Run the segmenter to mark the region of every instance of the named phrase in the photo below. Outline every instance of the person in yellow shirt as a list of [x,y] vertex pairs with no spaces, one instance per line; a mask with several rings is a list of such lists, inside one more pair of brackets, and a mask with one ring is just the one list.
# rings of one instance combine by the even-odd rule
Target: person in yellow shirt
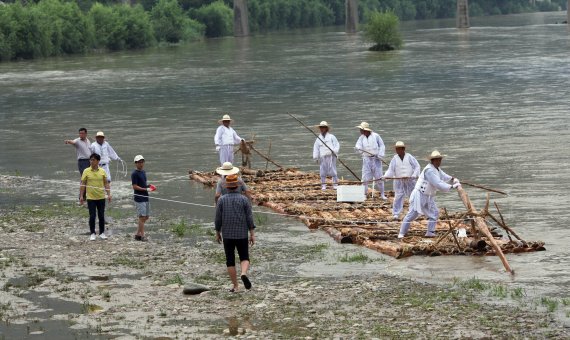
[[105,219],[104,215],[105,209],[105,192],[106,190],[109,203],[111,202],[111,195],[110,188],[105,171],[99,167],[100,158],[99,154],[93,153],[90,157],[90,167],[84,170],[82,174],[80,192],[80,204],[84,204],[84,195],[86,192],[86,197],[89,213],[90,241],[96,241],[95,226],[96,216],[99,220],[99,237],[104,240],[108,238],[104,233],[105,229]]

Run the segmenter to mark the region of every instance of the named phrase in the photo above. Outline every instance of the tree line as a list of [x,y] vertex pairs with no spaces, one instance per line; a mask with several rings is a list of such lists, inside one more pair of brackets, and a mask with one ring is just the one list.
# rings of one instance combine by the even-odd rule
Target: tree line
[[[19,0],[15,2],[8,1],[0,5],[0,61],[45,57],[86,52],[96,50],[118,50],[143,48],[160,43],[176,43],[204,38],[231,35],[233,30],[233,0],[130,0],[134,3],[112,0],[37,0]],[[338,25],[345,24],[345,0],[248,0],[250,30],[254,32],[284,29]],[[361,22],[365,21],[370,12],[390,10],[402,20],[450,18],[455,16],[456,0],[359,0],[359,13]],[[469,0],[471,16],[517,13],[541,10],[548,11],[566,8],[566,0],[538,1],[534,3],[524,0]]]

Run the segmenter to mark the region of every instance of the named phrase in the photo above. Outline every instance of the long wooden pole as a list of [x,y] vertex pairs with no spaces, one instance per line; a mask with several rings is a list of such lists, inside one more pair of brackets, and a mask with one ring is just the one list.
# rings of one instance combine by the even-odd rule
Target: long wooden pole
[[[355,150],[360,151],[376,157],[377,156],[367,151],[361,149],[357,149]],[[385,164],[387,166],[389,166],[389,163],[388,163],[381,158],[380,159],[384,165]]]
[[502,194],[507,196],[509,195],[505,192],[495,189],[472,183],[461,180],[461,184],[481,189],[488,191]]
[[[269,158],[271,155],[271,149],[272,143],[271,145],[271,140],[269,140],[268,154],[267,155]],[[267,171],[268,170],[268,166],[269,162],[267,159],[266,164],[265,170]]]
[[272,160],[268,157],[263,154],[257,150],[251,145],[250,144],[250,149],[257,153],[260,156],[267,161],[270,162],[279,168],[283,168],[284,167],[280,165]]
[[300,120],[292,114],[288,112],[287,114],[293,118],[309,131],[323,143],[331,152],[344,167],[359,181],[361,181],[361,178],[352,171],[338,156],[326,143],[322,140],[318,134],[317,134]]
[[468,211],[472,215],[475,227],[486,237],[498,256],[501,260],[507,272],[508,272],[514,276],[514,272],[510,266],[500,247],[496,242],[494,238],[491,233],[487,227],[485,220],[480,216],[478,216],[473,205],[468,196],[460,185],[457,189],[459,195],[461,199]]

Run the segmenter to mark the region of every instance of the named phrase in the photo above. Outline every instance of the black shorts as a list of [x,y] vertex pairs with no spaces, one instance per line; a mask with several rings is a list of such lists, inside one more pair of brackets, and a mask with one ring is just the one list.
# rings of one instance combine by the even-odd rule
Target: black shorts
[[224,249],[226,257],[226,263],[227,267],[235,267],[235,249],[237,248],[238,253],[240,262],[245,261],[249,261],[249,257],[248,248],[249,246],[247,238],[243,239],[225,239],[224,237],[223,241]]

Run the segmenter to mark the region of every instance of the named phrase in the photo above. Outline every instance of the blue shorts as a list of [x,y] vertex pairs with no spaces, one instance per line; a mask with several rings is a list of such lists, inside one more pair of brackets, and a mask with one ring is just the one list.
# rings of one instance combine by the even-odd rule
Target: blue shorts
[[135,201],[136,210],[139,217],[143,217],[150,216],[150,202],[137,202]]

